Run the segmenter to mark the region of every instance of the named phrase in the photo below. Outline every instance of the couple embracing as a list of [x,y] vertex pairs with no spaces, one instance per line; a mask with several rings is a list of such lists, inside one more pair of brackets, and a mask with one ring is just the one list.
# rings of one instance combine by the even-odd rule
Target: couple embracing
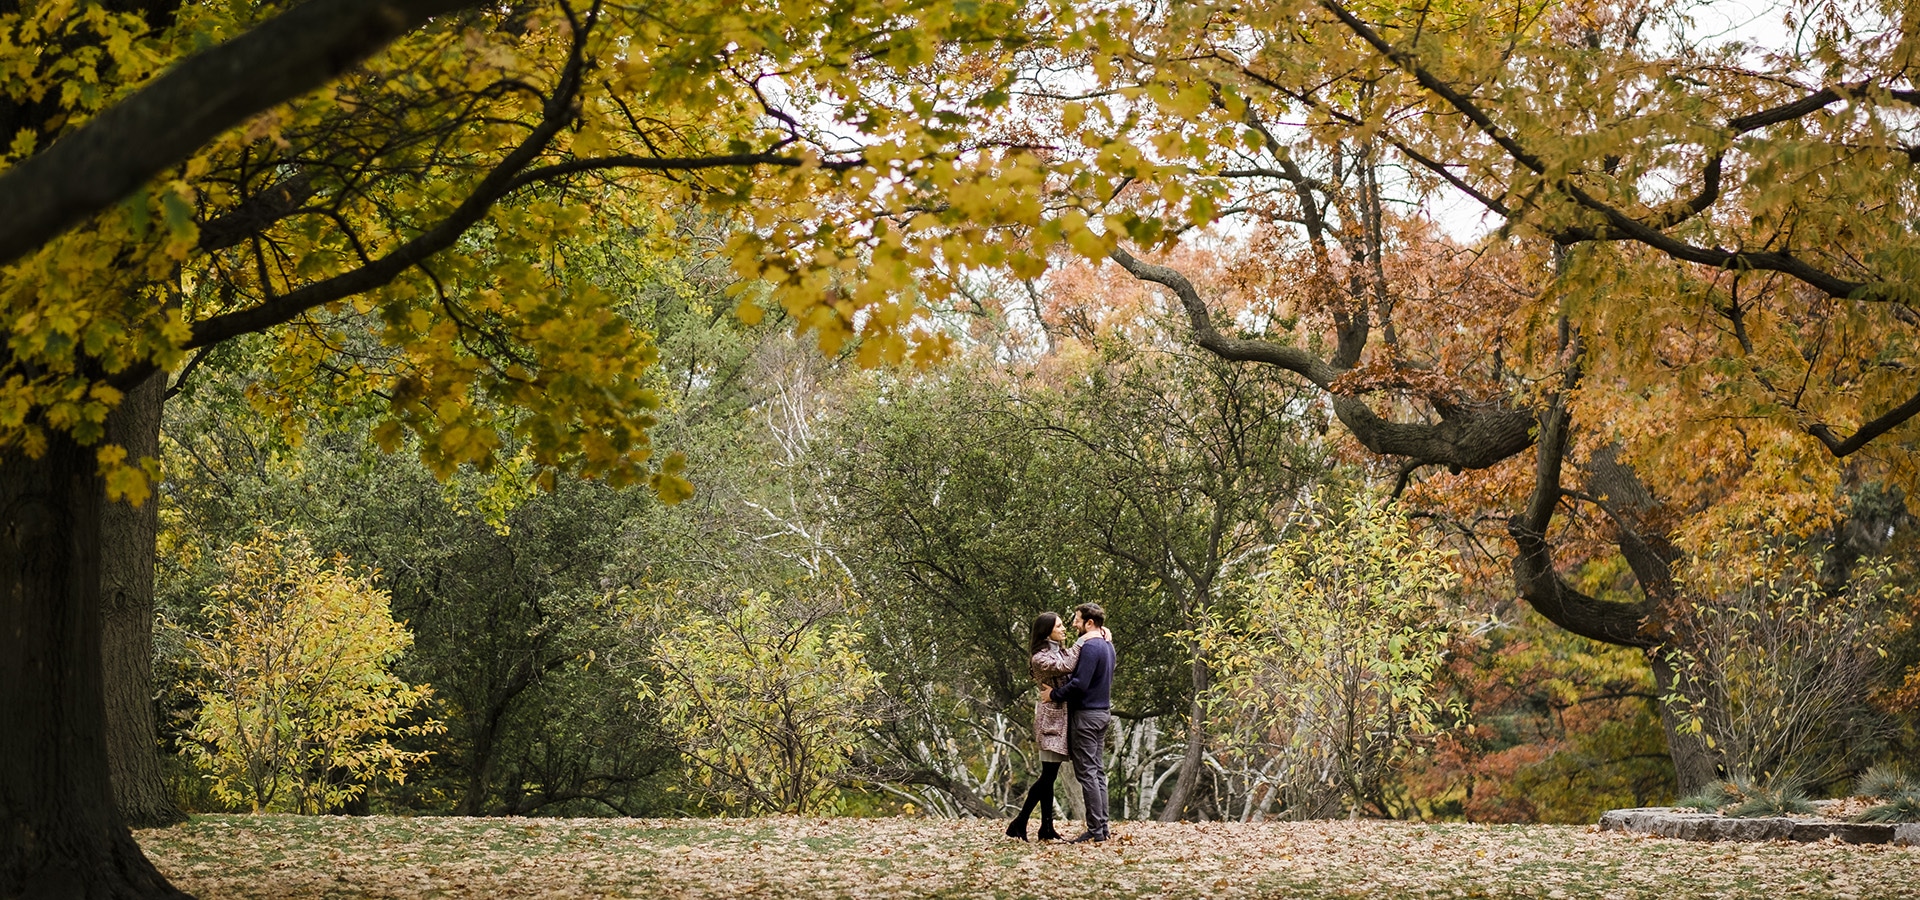
[[[1069,624],[1052,612],[1043,612],[1032,625],[1030,672],[1041,690],[1035,709],[1035,730],[1043,772],[1029,790],[1020,813],[1007,828],[1007,835],[1025,840],[1030,814],[1038,807],[1042,818],[1037,838],[1043,841],[1061,839],[1054,827],[1053,789],[1060,764],[1070,759],[1085,802],[1086,830],[1071,842],[1099,842],[1109,839],[1108,794],[1101,753],[1110,719],[1110,697],[1115,658],[1111,635],[1104,626],[1105,611],[1096,603],[1078,605]],[[1065,645],[1069,626],[1078,636],[1075,644]]]

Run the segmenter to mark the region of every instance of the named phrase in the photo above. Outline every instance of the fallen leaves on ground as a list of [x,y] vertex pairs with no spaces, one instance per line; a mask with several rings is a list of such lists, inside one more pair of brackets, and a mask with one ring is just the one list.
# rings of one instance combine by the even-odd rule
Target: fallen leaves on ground
[[1859,814],[1884,802],[1880,797],[1852,796],[1846,798],[1824,801],[1812,801],[1817,817],[1837,821],[1854,821]]
[[1696,843],[1572,827],[1377,822],[1114,824],[1115,841],[1089,845],[1023,844],[999,834],[1004,822],[973,820],[802,818],[644,820],[608,819],[313,817],[205,815],[177,828],[135,832],[149,856],[174,883],[206,900],[283,900],[287,898],[544,898],[548,897],[1043,898],[1483,897],[1490,898],[1920,898],[1920,847],[1771,843]]

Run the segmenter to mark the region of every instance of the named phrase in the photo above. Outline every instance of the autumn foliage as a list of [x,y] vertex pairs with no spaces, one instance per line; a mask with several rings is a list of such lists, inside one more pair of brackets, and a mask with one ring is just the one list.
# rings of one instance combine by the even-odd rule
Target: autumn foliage
[[778,600],[765,591],[743,593],[721,609],[706,611],[680,604],[654,611],[674,621],[652,644],[650,660],[659,674],[644,681],[639,696],[657,710],[662,725],[688,761],[687,782],[699,798],[723,811],[807,814],[835,808],[839,780],[847,774],[849,758],[875,717],[869,704],[879,678],[862,656],[860,631],[835,616],[837,603],[830,593]]
[[[1910,497],[1920,485],[1913,113],[1920,107],[1914,8],[1891,0],[1782,3],[1792,45],[1715,35],[1680,2],[1120,4],[992,0],[679,3],[667,10],[589,0],[332,0],[244,5],[141,0],[112,6],[30,1],[0,14],[0,606],[0,711],[22,734],[0,765],[0,832],[55,836],[0,846],[0,894],[30,893],[74,871],[101,896],[165,891],[102,801],[98,566],[110,550],[153,558],[145,539],[104,538],[105,502],[202,503],[222,538],[170,533],[167,547],[231,545],[219,583],[171,597],[193,656],[191,724],[176,733],[227,804],[321,812],[382,789],[397,808],[436,809],[459,779],[465,809],[621,809],[668,780],[700,811],[816,811],[914,798],[919,807],[989,815],[1026,774],[1018,622],[1087,598],[1114,609],[1129,676],[1115,733],[1120,809],[1163,819],[1335,813],[1489,820],[1580,819],[1604,803],[1651,802],[1729,775],[1841,785],[1871,758],[1920,747],[1920,640],[1912,629]],[[191,476],[261,488],[173,484],[111,427],[144,385],[155,417],[207,378],[246,379],[239,412],[275,437]],[[416,540],[474,505],[381,505],[399,470],[333,480],[333,506],[271,495],[351,455],[334,444],[300,455],[318,419],[449,484],[481,478],[486,537]],[[555,565],[432,566],[407,589],[414,608],[485,626],[487,654],[445,639],[421,662],[364,560],[471,559],[498,547],[545,546]],[[631,507],[591,492],[596,527],[516,545],[514,520],[577,526],[545,505],[583,483],[652,489]],[[639,628],[608,611],[648,585],[710,583],[728,577],[727,603],[678,605]],[[394,515],[324,542],[235,533],[270,508],[315,523]],[[808,380],[777,333],[867,373]],[[809,602],[828,572],[871,601],[822,614]],[[440,714],[461,718],[462,772],[437,769]],[[463,679],[459,704],[398,671],[413,663]],[[1384,493],[1399,512],[1331,517],[1318,512]],[[655,276],[697,261],[727,271],[694,288]],[[1439,202],[1473,206],[1480,225],[1436,221]],[[696,296],[678,320],[654,315],[660,295]],[[258,49],[305,20],[281,54]]]
[[327,813],[362,795],[376,779],[400,784],[432,751],[404,749],[395,742],[444,732],[444,724],[419,714],[433,695],[429,685],[411,685],[392,674],[393,665],[412,643],[412,635],[390,616],[388,595],[375,585],[373,572],[355,569],[345,558],[317,555],[303,536],[263,529],[255,540],[228,549],[220,559],[225,578],[211,591],[198,627],[178,629],[191,657],[188,690],[198,705],[186,733],[185,748],[221,802],[262,810]]
[[1389,797],[1410,757],[1438,732],[1460,725],[1464,708],[1447,709],[1433,684],[1442,667],[1458,608],[1449,595],[1455,580],[1444,549],[1413,536],[1401,511],[1379,498],[1364,495],[1340,501],[1300,524],[1301,530],[1274,549],[1267,564],[1246,577],[1244,603],[1229,616],[1211,616],[1196,639],[1217,673],[1206,706],[1225,738],[1223,753],[1253,774],[1249,804],[1296,818],[1395,813]]

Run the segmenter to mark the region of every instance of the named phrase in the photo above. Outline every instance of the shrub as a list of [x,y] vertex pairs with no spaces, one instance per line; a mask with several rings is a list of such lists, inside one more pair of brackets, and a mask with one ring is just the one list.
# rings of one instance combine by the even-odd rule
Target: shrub
[[1749,551],[1716,545],[1699,554],[1679,581],[1690,601],[1676,605],[1669,658],[1680,676],[1674,694],[1666,698],[1686,728],[1704,736],[1721,770],[1776,784],[1825,784],[1855,764],[1855,756],[1883,722],[1868,700],[1888,665],[1876,637],[1894,591],[1887,564],[1862,561],[1839,590],[1825,583],[1818,558],[1763,535],[1735,536],[1758,547]]
[[714,612],[665,604],[655,614],[680,619],[654,640],[650,660],[660,677],[641,688],[640,697],[656,705],[661,723],[687,760],[693,788],[729,811],[805,813],[831,808],[852,751],[875,721],[868,701],[879,681],[860,653],[861,633],[844,618],[845,607],[834,597],[799,597],[780,602],[767,592],[740,593],[730,609]]
[[1728,809],[1725,814],[1737,818],[1754,818],[1812,814],[1816,809],[1802,789],[1790,785],[1772,789],[1754,790],[1746,795],[1745,799]]
[[1786,784],[1763,788],[1742,775],[1711,784],[1699,792],[1676,801],[1675,806],[1740,818],[1770,817],[1814,813],[1816,808],[1798,785]]
[[1895,794],[1887,798],[1888,802],[1877,805],[1863,812],[1856,817],[1856,821],[1874,823],[1920,823],[1920,789],[1910,789],[1902,793]]
[[1431,687],[1444,662],[1451,616],[1447,593],[1456,580],[1444,550],[1413,533],[1406,518],[1389,502],[1361,495],[1274,550],[1265,568],[1242,586],[1242,605],[1225,615],[1210,615],[1191,636],[1215,667],[1215,680],[1204,701],[1226,739],[1222,754],[1262,773],[1269,799],[1277,797],[1289,815],[1300,818],[1384,811],[1381,790],[1421,736],[1438,732],[1444,712]]
[[223,577],[202,609],[208,624],[201,632],[176,627],[194,664],[188,689],[200,706],[192,718],[186,752],[205,773],[215,797],[227,804],[314,814],[332,810],[361,795],[377,776],[397,782],[430,754],[396,748],[389,738],[443,732],[440,722],[402,723],[432,695],[428,685],[408,685],[389,670],[412,642],[412,635],[392,618],[387,593],[375,586],[373,571],[354,569],[344,557],[319,558],[302,536],[265,530],[253,541],[228,549],[221,558]]
[[1702,812],[1716,813],[1723,807],[1736,802],[1736,797],[1728,791],[1726,784],[1715,783],[1694,794],[1680,799],[1675,803],[1675,807],[1695,809]]
[[1895,796],[1920,790],[1920,784],[1896,765],[1878,764],[1869,768],[1856,782],[1854,794],[1858,796],[1872,797],[1884,800],[1892,800]]

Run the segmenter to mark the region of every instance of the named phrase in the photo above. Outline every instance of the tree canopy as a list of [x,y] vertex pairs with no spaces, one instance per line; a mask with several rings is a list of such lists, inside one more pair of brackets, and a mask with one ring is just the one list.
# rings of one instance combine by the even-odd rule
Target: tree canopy
[[[1914,143],[1916,32],[1909,7],[1886,0],[1780,3],[1781,28],[1750,40],[1704,35],[1693,6],[1656,0],[1358,5],[1337,0],[1121,5],[1012,0],[683,2],[667,9],[593,0],[508,3],[329,0],[248,6],[139,1],[0,3],[0,297],[0,616],[0,718],[28,725],[0,742],[3,835],[60,833],[59,841],[0,840],[0,894],[73,880],[93,893],[166,892],[98,799],[105,776],[96,748],[102,503],[148,499],[159,469],[109,432],[109,413],[158,377],[181,385],[237,347],[260,354],[256,407],[279,409],[291,429],[312,406],[357,407],[383,450],[408,449],[439,479],[470,469],[549,489],[570,473],[683,501],[693,490],[682,458],[656,454],[654,434],[676,397],[659,380],[660,336],[617,265],[706,254],[733,269],[724,310],[751,326],[768,313],[861,367],[933,362],[967,338],[923,313],[988,305],[1039,332],[1006,354],[1046,353],[1062,332],[1143,337],[1113,303],[1079,303],[1076,289],[1118,290],[1113,273],[1165,291],[1191,342],[1222,360],[1290,374],[1307,394],[1264,393],[1285,429],[1337,418],[1363,467],[1391,460],[1393,489],[1485,555],[1533,609],[1569,632],[1646,652],[1661,692],[1680,689],[1666,649],[1686,642],[1687,609],[1708,600],[1675,572],[1729,528],[1802,542],[1836,595],[1859,558],[1887,545],[1916,486]],[[1162,491],[1166,505],[1120,502],[1107,521],[1161,534],[1165,591],[1218,574],[1183,546],[1189,512],[1276,506],[1223,460],[1202,464],[1222,496]],[[1485,236],[1447,235],[1416,207],[1463,196],[1497,222]],[[1116,430],[1107,451],[1174,448],[1164,432]],[[1628,587],[1597,585],[1586,573],[1618,560]],[[1683,788],[1702,776],[1686,755],[1668,717]],[[78,813],[46,819],[64,796]]]

